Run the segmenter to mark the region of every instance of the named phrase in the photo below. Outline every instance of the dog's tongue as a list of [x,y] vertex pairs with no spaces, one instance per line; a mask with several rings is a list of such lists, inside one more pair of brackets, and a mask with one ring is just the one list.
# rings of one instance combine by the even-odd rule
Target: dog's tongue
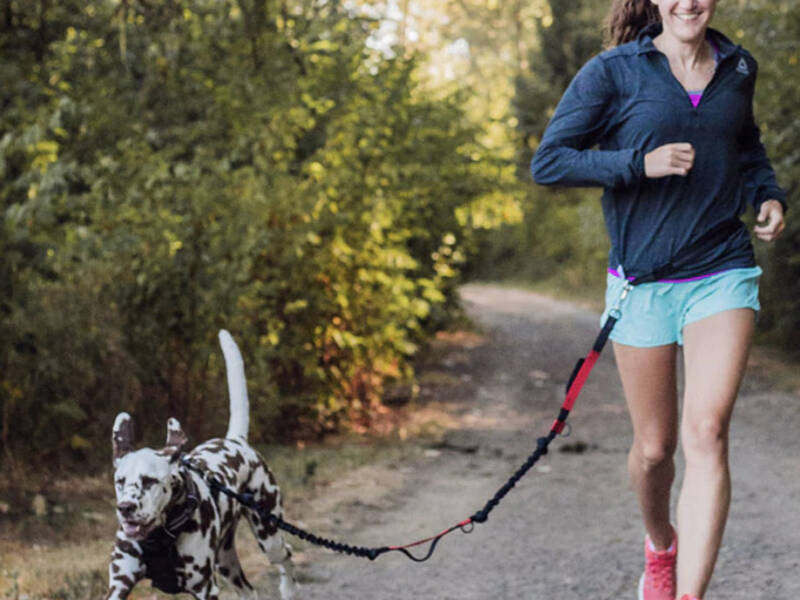
[[124,533],[128,536],[136,536],[141,533],[143,527],[141,524],[131,523],[123,523],[123,529]]

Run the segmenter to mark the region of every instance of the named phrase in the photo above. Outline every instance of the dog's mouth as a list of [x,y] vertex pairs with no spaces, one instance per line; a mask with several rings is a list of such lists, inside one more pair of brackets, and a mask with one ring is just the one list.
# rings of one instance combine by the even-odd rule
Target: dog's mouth
[[143,522],[132,520],[122,520],[121,523],[122,528],[125,535],[132,538],[144,538],[153,528],[154,520]]

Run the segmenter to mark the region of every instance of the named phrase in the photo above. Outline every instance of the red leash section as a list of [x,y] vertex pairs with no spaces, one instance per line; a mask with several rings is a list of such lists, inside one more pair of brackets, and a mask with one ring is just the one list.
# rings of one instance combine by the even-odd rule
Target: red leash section
[[440,538],[456,529],[463,528],[471,524],[472,524],[472,519],[468,518],[454,526],[443,531],[437,535],[433,536],[408,544],[401,546],[390,546],[388,550],[394,551],[411,548],[431,541]]
[[[592,370],[600,355],[600,354],[593,349],[589,353],[585,359],[581,359],[576,367],[576,371],[568,386],[566,397],[562,405],[562,410],[568,413],[572,410],[577,399]],[[558,434],[562,433],[566,424],[566,416],[562,413],[553,423],[551,430]]]
[[[474,526],[472,518],[468,518],[436,535],[408,544],[401,546],[390,546],[384,551],[398,551],[403,553],[410,559],[416,562],[424,562],[428,560],[433,553],[439,540],[456,529],[460,529],[464,533],[472,533]],[[421,557],[417,557],[410,553],[407,549],[427,543],[432,542],[426,554]]]

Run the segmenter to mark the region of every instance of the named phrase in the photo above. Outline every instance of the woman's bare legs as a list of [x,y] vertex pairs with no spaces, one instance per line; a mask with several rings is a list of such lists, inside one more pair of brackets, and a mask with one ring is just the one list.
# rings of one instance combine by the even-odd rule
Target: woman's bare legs
[[755,321],[753,309],[737,309],[726,311],[687,325],[684,329],[684,356],[686,381],[681,429],[681,440],[686,462],[686,470],[678,504],[678,523],[680,546],[678,557],[678,599],[683,594],[691,594],[701,599],[709,583],[722,539],[730,501],[731,488],[728,461],[728,431],[735,401],[746,364]]
[[675,472],[673,457],[677,443],[678,409],[677,405],[676,366],[677,345],[673,344],[648,348],[643,348],[624,345],[614,342],[614,348],[616,360],[633,425],[634,439],[628,458],[628,467],[633,487],[638,499],[645,527],[657,550],[666,550],[673,540],[673,531],[670,521],[670,491]]

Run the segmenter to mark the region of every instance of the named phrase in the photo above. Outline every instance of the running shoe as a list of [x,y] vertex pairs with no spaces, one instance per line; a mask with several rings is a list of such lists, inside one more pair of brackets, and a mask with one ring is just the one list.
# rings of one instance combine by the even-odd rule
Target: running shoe
[[695,596],[691,596],[691,595],[686,594],[681,597],[681,600],[701,600],[701,599]]
[[639,583],[638,596],[639,600],[675,600],[676,584],[677,537],[673,537],[673,543],[669,549],[664,551],[652,551],[649,536],[645,539],[645,569]]

